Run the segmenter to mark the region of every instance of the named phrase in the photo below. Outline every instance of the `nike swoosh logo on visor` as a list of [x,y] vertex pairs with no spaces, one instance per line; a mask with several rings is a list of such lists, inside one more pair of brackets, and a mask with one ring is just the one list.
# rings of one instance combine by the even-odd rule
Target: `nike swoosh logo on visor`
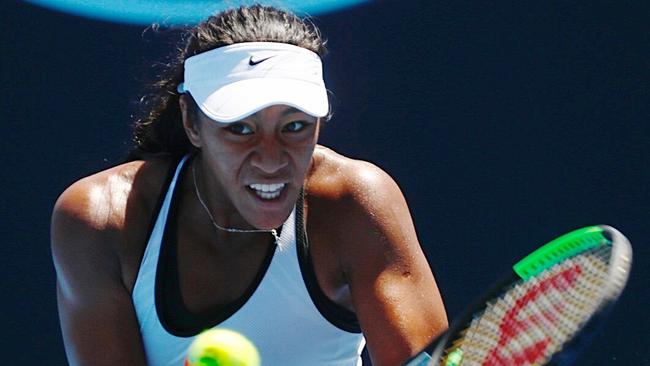
[[252,55],[249,59],[249,64],[250,66],[254,66],[267,60],[275,56],[271,56],[257,60],[253,60],[253,56]]

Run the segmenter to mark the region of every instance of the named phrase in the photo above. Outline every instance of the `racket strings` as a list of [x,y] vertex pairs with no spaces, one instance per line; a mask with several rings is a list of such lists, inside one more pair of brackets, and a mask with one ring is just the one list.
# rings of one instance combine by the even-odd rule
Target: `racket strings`
[[563,344],[577,332],[608,296],[605,292],[611,251],[609,246],[605,245],[586,252],[553,266],[530,280],[517,282],[507,289],[504,294],[488,305],[482,313],[476,315],[468,327],[463,330],[448,349],[446,360],[442,365],[538,365],[548,361],[552,355],[562,348]]

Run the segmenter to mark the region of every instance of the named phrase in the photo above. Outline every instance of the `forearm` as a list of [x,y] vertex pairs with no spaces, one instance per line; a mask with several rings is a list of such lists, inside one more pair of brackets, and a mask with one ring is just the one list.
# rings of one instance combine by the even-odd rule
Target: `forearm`
[[79,304],[73,304],[59,296],[59,311],[62,333],[67,357],[70,365],[109,366],[122,365],[147,366],[140,334],[134,314],[129,309],[129,305],[118,299],[111,299],[112,303],[100,300],[95,305],[86,307]]

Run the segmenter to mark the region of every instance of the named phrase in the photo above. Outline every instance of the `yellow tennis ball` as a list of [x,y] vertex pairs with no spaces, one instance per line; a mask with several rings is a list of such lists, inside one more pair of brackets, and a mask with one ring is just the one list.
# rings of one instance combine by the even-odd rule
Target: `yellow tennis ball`
[[260,366],[260,357],[258,352],[254,345],[244,336],[232,330],[215,328],[205,331],[199,334],[189,347],[185,364],[185,366]]

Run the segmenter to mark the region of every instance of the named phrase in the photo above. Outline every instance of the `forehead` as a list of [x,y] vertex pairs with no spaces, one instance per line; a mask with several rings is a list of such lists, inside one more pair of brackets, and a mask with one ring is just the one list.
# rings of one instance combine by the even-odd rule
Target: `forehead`
[[276,119],[285,117],[291,115],[296,114],[300,114],[302,118],[306,118],[316,120],[317,118],[297,108],[291,106],[279,104],[278,105],[274,105],[263,108],[260,110],[237,121],[226,123],[212,120],[206,114],[204,117],[213,121],[219,124],[226,124],[235,123],[241,121],[245,121],[249,120],[260,121],[268,119]]

